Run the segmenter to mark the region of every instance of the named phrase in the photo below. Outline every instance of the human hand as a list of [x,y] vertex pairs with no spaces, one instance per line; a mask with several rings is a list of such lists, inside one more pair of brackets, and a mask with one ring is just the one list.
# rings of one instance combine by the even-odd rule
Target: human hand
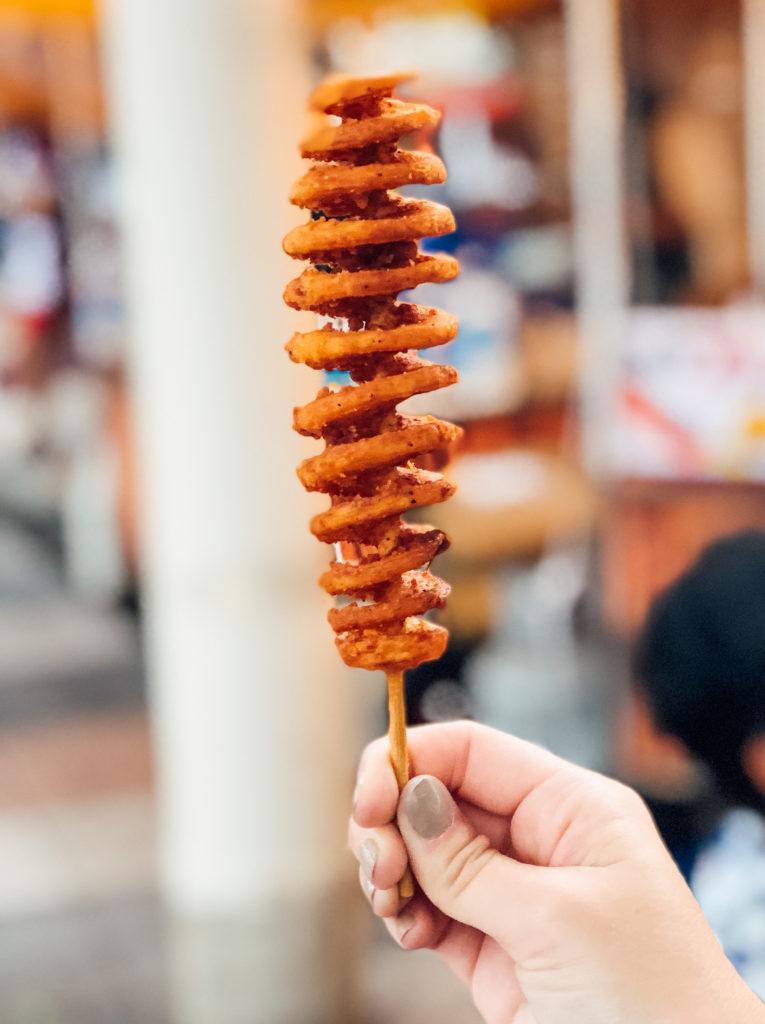
[[[360,880],[373,909],[403,949],[434,949],[470,989],[476,1008],[490,1024],[764,1024],[765,1009],[730,965],[660,839],[641,799],[626,786],[567,762],[538,747],[475,723],[458,722],[409,730],[409,750],[415,775],[399,798],[385,739],[371,744],[362,756],[348,843],[361,863]],[[421,888],[407,904],[399,900],[397,887],[408,858]]]

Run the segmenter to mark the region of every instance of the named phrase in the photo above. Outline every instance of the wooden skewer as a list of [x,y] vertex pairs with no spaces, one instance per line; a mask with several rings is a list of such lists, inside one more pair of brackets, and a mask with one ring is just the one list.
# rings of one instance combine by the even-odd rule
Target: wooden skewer
[[[409,780],[409,766],[406,735],[406,711],[404,677],[403,672],[386,672],[388,697],[390,757],[400,793]],[[414,895],[415,885],[411,870],[408,865],[399,885],[399,894],[402,899],[407,899]]]
[[[386,672],[388,699],[390,757],[400,793],[409,779],[409,768],[406,735],[406,709],[404,679],[403,672]],[[334,545],[336,561],[342,563],[350,559],[359,559],[359,549],[355,543],[339,542]],[[407,899],[414,895],[415,883],[411,870],[408,865],[399,885],[399,891],[401,899]]]

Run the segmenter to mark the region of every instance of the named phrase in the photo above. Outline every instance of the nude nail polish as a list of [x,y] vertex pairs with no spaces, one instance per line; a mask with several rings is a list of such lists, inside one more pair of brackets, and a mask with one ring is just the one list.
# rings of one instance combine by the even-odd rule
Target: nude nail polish
[[444,833],[454,820],[454,805],[452,799],[445,786],[435,778],[424,776],[415,783],[404,795],[402,809],[414,831],[423,839],[434,839]]
[[379,849],[376,841],[372,837],[365,839],[358,850],[358,858],[365,876],[371,881],[373,876],[374,869],[379,855]]

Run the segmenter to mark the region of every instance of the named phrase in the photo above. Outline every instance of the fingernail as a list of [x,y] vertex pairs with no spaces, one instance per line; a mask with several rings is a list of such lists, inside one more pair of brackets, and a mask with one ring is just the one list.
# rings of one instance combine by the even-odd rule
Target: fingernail
[[367,878],[371,881],[379,853],[379,849],[375,840],[371,838],[367,838],[361,845],[358,850],[358,858],[360,862],[362,870]]
[[406,936],[411,930],[415,923],[415,918],[413,914],[409,912],[404,912],[396,917],[397,939],[399,943],[403,942]]
[[370,900],[373,896],[375,891],[375,887],[370,879],[363,875],[362,876],[361,881],[364,889]]
[[402,806],[403,812],[415,832],[423,839],[432,839],[441,835],[453,823],[454,811],[453,802],[446,788],[436,779],[426,776],[417,781],[404,795]]

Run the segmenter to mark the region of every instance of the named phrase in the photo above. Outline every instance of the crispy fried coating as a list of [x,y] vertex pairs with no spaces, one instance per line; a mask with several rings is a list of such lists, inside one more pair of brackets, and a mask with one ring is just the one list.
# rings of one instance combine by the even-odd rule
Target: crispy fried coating
[[364,245],[378,245],[392,242],[409,241],[428,236],[440,236],[454,231],[456,226],[452,212],[446,207],[427,200],[401,200],[393,215],[371,219],[360,217],[315,220],[294,229],[284,238],[283,246],[286,253],[296,258],[309,258],[318,253]]
[[336,639],[336,645],[345,663],[351,667],[389,671],[400,671],[412,668],[424,662],[435,660],[442,656],[448,643],[448,630],[423,619],[413,618],[406,619],[399,633],[385,633],[372,629],[340,633]]
[[426,282],[450,281],[460,269],[453,256],[421,253],[416,243],[421,237],[443,235],[455,230],[454,218],[447,208],[423,199],[404,198],[391,190],[406,184],[435,184],[445,180],[444,164],[433,154],[404,152],[396,143],[403,134],[436,125],[440,115],[432,108],[391,98],[394,87],[412,76],[401,73],[359,78],[332,76],[314,90],[310,106],[321,113],[301,152],[316,161],[292,188],[291,202],[313,211],[310,221],[287,234],[283,249],[294,258],[309,260],[312,265],[286,286],[285,301],[294,308],[322,313],[332,320],[324,328],[295,334],[285,347],[293,360],[315,368],[348,370],[352,384],[338,388],[322,388],[314,400],[294,410],[294,428],[301,434],[324,440],[324,450],[300,464],[297,473],[306,488],[330,495],[330,508],[311,519],[311,530],[321,541],[338,544],[348,561],[336,560],[319,581],[329,594],[350,596],[353,601],[328,613],[340,653],[348,664],[369,669],[401,670],[441,656],[446,645],[447,631],[417,617],[444,605],[450,587],[428,570],[432,559],[449,544],[441,530],[403,522],[400,517],[409,510],[447,500],[455,488],[444,476],[417,467],[414,460],[431,457],[443,465],[444,451],[460,437],[461,429],[431,416],[405,416],[396,408],[403,400],[453,384],[457,376],[454,368],[427,362],[417,352],[452,341],[457,332],[457,320],[439,310],[396,300],[398,292]]
[[448,546],[448,540],[444,532],[422,524],[407,524],[401,527],[401,536],[396,547],[390,554],[375,556],[357,563],[333,562],[328,570],[319,579],[320,585],[330,594],[368,593],[382,584],[399,577],[406,572],[426,566]]
[[369,628],[403,620],[411,616],[424,614],[430,610],[444,607],[451,589],[447,583],[428,571],[417,572],[410,571],[389,586],[374,604],[349,604],[341,608],[330,609],[327,620],[336,632]]
[[399,463],[453,443],[461,436],[461,428],[429,416],[400,418],[400,425],[373,436],[361,438],[351,443],[330,445],[319,455],[303,461],[296,472],[306,490],[338,493],[335,485],[344,483],[348,477],[355,477],[371,471],[389,468]]
[[390,94],[395,87],[417,77],[417,72],[403,71],[388,74],[365,77],[358,77],[341,74],[333,74],[325,77],[310,94],[308,102],[310,108],[323,111],[343,101],[354,100],[369,94]]
[[326,160],[340,159],[356,150],[375,144],[395,142],[402,136],[414,131],[434,128],[440,120],[440,112],[423,104],[414,104],[387,98],[381,101],[379,115],[362,119],[350,119],[335,125],[329,121],[310,134],[301,144],[300,150],[303,157]]
[[304,208],[321,209],[324,203],[345,199],[349,196],[355,197],[377,190],[388,190],[411,184],[433,185],[442,183],[446,178],[446,171],[442,161],[433,153],[400,151],[395,160],[386,163],[348,164],[316,163],[294,185],[290,193],[290,200],[293,204]]
[[364,298],[397,293],[425,283],[439,283],[451,280],[459,274],[459,263],[454,257],[442,254],[434,255],[421,254],[408,265],[401,267],[327,273],[313,268],[305,270],[300,276],[289,283],[284,293],[284,301],[294,309],[323,311],[334,303],[351,298]]
[[347,540],[363,542],[370,526],[381,520],[400,515],[415,508],[436,504],[448,500],[454,493],[457,487],[440,474],[418,469],[396,467],[372,497],[361,496],[340,500],[325,511],[314,516],[310,523],[311,532],[321,541],[328,543]]
[[416,310],[416,319],[398,326],[381,329],[369,328],[358,331],[344,331],[328,326],[320,330],[294,334],[285,347],[293,362],[303,363],[315,369],[346,369],[360,358],[415,349],[425,349],[448,343],[456,337],[458,329],[457,318],[442,311],[420,306],[410,305],[411,310]]
[[457,374],[453,367],[424,363],[420,367],[409,372],[376,378],[368,382],[334,391],[323,389],[314,401],[295,410],[293,424],[295,431],[307,436],[320,437],[327,426],[359,417],[399,403],[415,395],[443,388],[456,382]]

